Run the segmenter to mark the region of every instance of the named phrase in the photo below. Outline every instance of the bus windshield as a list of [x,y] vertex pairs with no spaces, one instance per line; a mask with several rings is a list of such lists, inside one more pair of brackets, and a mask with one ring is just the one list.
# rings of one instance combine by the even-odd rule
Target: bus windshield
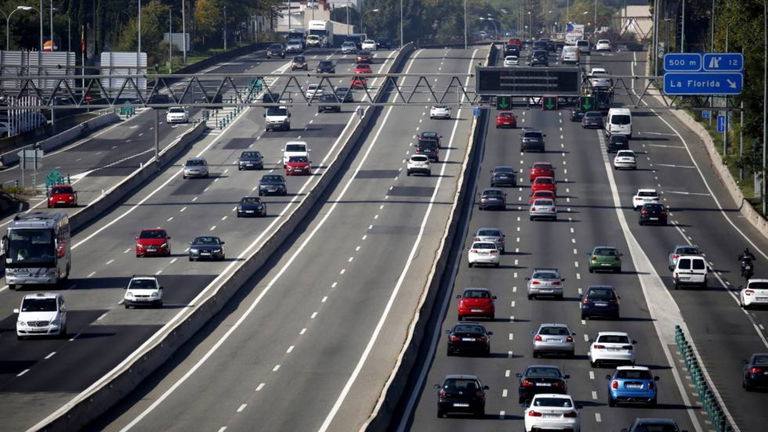
[[8,236],[8,249],[6,255],[6,267],[51,267],[55,266],[55,251],[54,232],[50,229],[10,229]]

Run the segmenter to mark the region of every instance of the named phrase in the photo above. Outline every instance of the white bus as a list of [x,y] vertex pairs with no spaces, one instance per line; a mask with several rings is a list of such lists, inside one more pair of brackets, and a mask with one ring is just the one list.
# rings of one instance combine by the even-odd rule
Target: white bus
[[57,284],[69,277],[71,266],[71,237],[68,216],[63,213],[47,213],[38,212],[26,214],[17,215],[8,227],[8,231],[3,238],[3,249],[5,253],[5,276],[8,287],[12,290],[21,285]]

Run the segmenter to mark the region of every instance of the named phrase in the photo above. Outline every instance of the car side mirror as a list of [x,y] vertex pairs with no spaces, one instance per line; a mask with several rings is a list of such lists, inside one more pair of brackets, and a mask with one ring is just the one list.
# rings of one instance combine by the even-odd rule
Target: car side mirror
[[290,112],[288,115],[289,119],[291,116]]
[[457,299],[461,299],[461,295],[457,295],[456,297]]
[[568,374],[567,374],[563,376],[563,379],[570,379],[570,375]]
[[265,114],[264,112],[263,117],[266,117],[266,113]]
[[483,385],[483,390],[490,390],[490,387],[486,385],[484,387]]
[[577,409],[581,409],[583,408],[583,404],[579,402],[578,401],[575,405],[576,410]]
[[525,280],[530,280],[530,277],[526,277]]
[[134,240],[138,240],[139,238],[139,237],[137,234],[134,238],[136,239]]
[[14,308],[13,311],[14,314],[19,314],[20,312],[21,311],[17,308]]
[[225,241],[221,241],[221,244],[225,244],[226,242]]
[[611,376],[610,374],[606,374],[605,377],[607,380],[611,380]]
[[659,376],[654,376],[654,381],[658,381],[659,380]]
[[632,344],[637,344],[637,341],[636,340],[632,340]]
[[61,306],[60,309],[61,312],[66,312],[67,310],[66,306]]
[[520,373],[515,373],[515,377],[520,378],[522,377],[522,374]]
[[493,332],[492,331],[488,331],[487,334],[489,335],[493,335]]
[[159,289],[162,290],[164,289],[164,286],[160,286]]
[[491,298],[495,300],[496,298],[497,300],[497,296],[493,295]]
[[566,280],[566,278],[561,278],[561,282],[567,281]]
[[433,387],[433,389],[438,390],[439,390],[441,386],[438,384],[434,384]]
[[172,238],[169,236],[165,239],[169,240]]
[[446,334],[450,334],[451,332],[451,330],[449,329],[447,329],[443,332]]

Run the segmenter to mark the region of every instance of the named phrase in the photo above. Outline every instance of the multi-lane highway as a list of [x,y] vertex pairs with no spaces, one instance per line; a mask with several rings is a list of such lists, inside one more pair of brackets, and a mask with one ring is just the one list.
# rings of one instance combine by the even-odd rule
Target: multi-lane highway
[[[192,156],[206,157],[211,167],[211,177],[206,179],[183,179],[178,165],[169,168],[128,200],[74,237],[72,274],[69,285],[61,290],[69,306],[69,339],[17,341],[14,334],[15,316],[10,314],[25,292],[0,291],[0,303],[4,312],[0,353],[4,366],[0,375],[4,425],[14,430],[30,427],[87,387],[129,355],[161,327],[191,305],[217,276],[226,277],[249,251],[262,245],[280,219],[292,211],[319,178],[329,160],[340,150],[339,135],[354,114],[350,108],[339,114],[316,114],[316,107],[298,106],[292,110],[294,131],[265,133],[261,109],[248,109],[223,133],[209,135],[194,145],[180,163]],[[281,156],[285,141],[299,138],[310,142],[314,164],[313,175],[305,177],[288,177],[288,197],[266,197],[268,218],[236,219],[235,208],[241,197],[256,194],[257,183],[264,173],[282,171]],[[121,304],[124,288],[133,274],[156,275],[165,288],[165,307],[161,309],[124,309]],[[165,227],[171,235],[172,256],[167,258],[135,258],[134,237],[143,227]],[[227,261],[222,262],[188,262],[186,255],[187,244],[196,236],[206,234],[220,235],[226,242]],[[242,150],[257,149],[265,156],[265,171],[238,171],[236,162]],[[321,59],[332,58],[339,62],[340,71],[349,72],[353,61],[326,51],[308,55],[311,67]],[[289,60],[259,63],[257,70],[267,73],[283,67]],[[378,70],[393,58],[394,52],[380,51],[373,69]]]
[[[137,392],[100,426],[110,430],[161,430],[173,428],[252,430],[256,424],[259,430],[357,430],[369,415],[396,361],[407,328],[421,294],[447,220],[467,146],[471,117],[469,108],[454,112],[455,120],[429,120],[429,106],[385,107],[344,176],[287,251],[279,251],[267,272],[255,276],[228,312],[208,326],[198,341],[184,349],[177,362]],[[413,74],[429,72],[465,73],[486,54],[484,50],[427,49],[414,52],[402,71]],[[405,160],[413,151],[414,136],[424,130],[434,130],[443,135],[440,162],[433,165],[431,177],[405,176]],[[413,85],[415,76],[402,84]]]

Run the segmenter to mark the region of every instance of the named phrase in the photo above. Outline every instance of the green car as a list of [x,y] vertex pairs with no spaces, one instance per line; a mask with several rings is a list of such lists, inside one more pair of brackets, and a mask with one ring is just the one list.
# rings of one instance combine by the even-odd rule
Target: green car
[[621,258],[622,254],[615,247],[607,246],[596,246],[591,253],[588,253],[589,259],[589,272],[592,273],[599,270],[608,270],[620,273],[621,271]]

